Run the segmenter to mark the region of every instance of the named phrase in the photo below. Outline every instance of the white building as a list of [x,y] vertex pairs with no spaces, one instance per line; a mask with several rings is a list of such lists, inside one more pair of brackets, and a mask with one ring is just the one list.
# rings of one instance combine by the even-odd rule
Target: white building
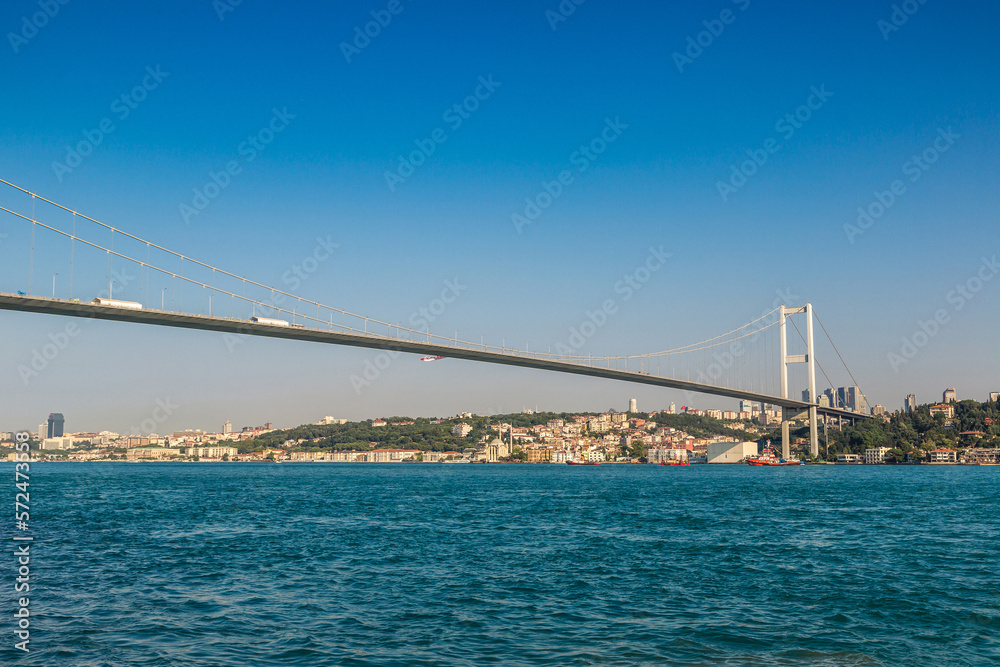
[[638,413],[637,404],[637,398],[629,398],[629,406],[628,413]]
[[716,442],[708,443],[707,448],[707,463],[740,463],[747,457],[757,455],[758,451],[757,443],[752,441],[739,442],[729,441],[724,442]]
[[837,455],[837,463],[846,464],[857,464],[861,462],[861,458],[859,454],[846,453],[842,453]]
[[230,435],[232,432],[232,426],[231,422],[228,420],[224,423],[222,431],[223,435]]
[[72,437],[66,436],[65,437],[53,438],[47,438],[41,441],[40,449],[47,450],[63,450],[72,448],[74,441]]
[[458,437],[463,438],[467,436],[472,430],[471,426],[463,422],[455,425],[451,431],[452,435]]
[[885,462],[886,455],[891,450],[886,447],[880,447],[876,448],[870,448],[865,450],[864,459],[864,464],[881,464]]
[[238,452],[237,447],[217,446],[210,446],[206,447],[188,447],[185,451],[187,455],[208,458],[221,458],[227,455],[231,457],[235,456]]

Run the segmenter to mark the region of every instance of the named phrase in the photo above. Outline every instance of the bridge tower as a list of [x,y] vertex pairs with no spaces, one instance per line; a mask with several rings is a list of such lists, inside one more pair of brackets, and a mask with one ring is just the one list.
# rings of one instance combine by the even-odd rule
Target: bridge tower
[[[815,377],[815,363],[813,325],[813,315],[811,303],[807,303],[804,307],[790,308],[783,305],[780,308],[780,322],[781,398],[788,398],[788,363],[808,363],[808,400],[810,404],[808,411],[810,434],[810,451],[814,457],[818,455],[817,408],[817,399]],[[806,355],[788,355],[786,317],[794,314],[806,314]],[[782,457],[786,459],[790,458],[790,444],[789,421],[802,415],[792,414],[790,408],[782,408]]]

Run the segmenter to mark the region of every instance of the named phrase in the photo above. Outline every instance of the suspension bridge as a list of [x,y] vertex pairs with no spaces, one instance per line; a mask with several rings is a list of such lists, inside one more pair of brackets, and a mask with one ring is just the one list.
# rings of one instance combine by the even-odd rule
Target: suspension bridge
[[[813,321],[818,323],[855,387],[857,383],[810,303],[792,308],[783,304],[732,331],[696,343],[653,352],[624,355],[581,355],[572,350],[545,352],[463,340],[407,327],[326,305],[189,257],[105,223],[0,178],[0,190],[17,203],[1,198],[0,215],[13,224],[3,234],[5,265],[19,283],[10,293],[0,286],[0,309],[194,329],[413,353],[596,377],[739,399],[781,408],[782,454],[789,458],[789,423],[800,419],[809,422],[811,454],[818,455],[817,421],[819,417],[854,421],[867,416],[841,407],[820,404],[816,388],[816,368],[835,386],[815,356]],[[52,276],[51,295],[36,289],[36,276]],[[30,246],[26,252],[11,253],[11,244]],[[56,279],[61,275],[64,295],[57,296]],[[801,399],[793,398],[792,385],[802,390]],[[804,332],[796,325],[795,318],[804,319]],[[80,296],[74,299],[74,277]],[[80,290],[81,280],[91,292]]]

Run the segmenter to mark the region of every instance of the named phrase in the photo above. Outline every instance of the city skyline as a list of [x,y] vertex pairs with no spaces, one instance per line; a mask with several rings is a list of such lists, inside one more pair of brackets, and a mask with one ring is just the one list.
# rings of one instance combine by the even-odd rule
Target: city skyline
[[[255,279],[386,321],[426,322],[432,332],[543,350],[560,345],[607,298],[619,309],[582,348],[589,354],[623,354],[664,349],[714,336],[782,304],[813,303],[869,401],[895,410],[908,391],[929,398],[952,384],[977,401],[996,389],[1000,360],[990,353],[1000,298],[995,275],[995,91],[995,7],[924,5],[897,30],[880,28],[893,9],[858,2],[830,9],[734,2],[724,23],[718,6],[640,8],[635,13],[588,3],[553,23],[546,3],[519,2],[485,9],[408,4],[360,48],[354,41],[377,7],[353,10],[303,7],[277,15],[244,3],[222,14],[205,7],[123,8],[110,16],[70,4],[28,38],[20,32],[38,5],[13,2],[0,16],[13,35],[0,81],[33,103],[7,108],[0,176],[89,215]],[[394,358],[367,386],[352,385],[378,353],[250,338],[234,343],[214,334],[5,312],[0,368],[9,388],[8,418],[31,429],[57,406],[85,428],[107,423],[124,430],[173,405],[164,428],[214,425],[218,414],[244,424],[263,414],[276,423],[302,423],[331,412],[351,419],[383,414],[440,414],[452,411],[513,412],[532,405],[555,411],[603,410],[626,391],[621,384],[450,360],[424,365],[408,354]],[[0,292],[25,289],[26,226],[7,216],[0,219]],[[717,398],[637,387],[639,405],[713,407]],[[35,258],[33,293],[69,295],[54,256]],[[651,248],[671,257],[636,291],[615,289],[644,262]],[[104,273],[78,277],[74,296],[90,299],[107,287]],[[821,347],[817,355],[837,386],[851,386],[832,349]],[[115,276],[117,294],[135,296],[139,280],[126,271]],[[31,201],[5,196],[0,204],[30,213]],[[449,46],[446,54],[421,48],[428,39]],[[269,38],[248,51],[245,40],[263,31]],[[435,303],[451,284],[453,300],[440,310]],[[95,40],[119,44],[114,51],[87,48]],[[552,195],[564,169],[573,179]]]

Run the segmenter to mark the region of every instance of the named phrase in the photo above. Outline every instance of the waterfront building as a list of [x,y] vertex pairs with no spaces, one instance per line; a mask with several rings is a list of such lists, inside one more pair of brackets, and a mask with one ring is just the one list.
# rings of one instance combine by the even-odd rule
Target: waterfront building
[[179,449],[174,449],[156,446],[149,446],[133,448],[128,450],[127,455],[127,460],[134,460],[146,458],[151,459],[160,459],[172,456],[179,456],[181,453]]
[[957,402],[957,392],[955,388],[948,388],[944,390],[943,394],[942,403],[952,403]]
[[870,448],[865,450],[864,463],[869,465],[886,463],[885,462],[886,457],[890,449],[886,447],[879,447],[875,448]]
[[928,454],[928,462],[934,464],[952,464],[957,463],[957,453],[953,450],[945,448],[939,448],[930,451]]
[[758,447],[756,442],[748,441],[743,442],[727,441],[721,442],[712,442],[707,444],[706,452],[707,454],[707,463],[713,463],[717,464],[728,463],[740,463],[748,457],[757,455],[758,451]]
[[541,449],[540,447],[526,450],[527,460],[528,463],[548,463],[552,462],[552,458],[553,450],[547,448]]
[[842,453],[837,455],[837,463],[844,464],[858,464],[861,462],[861,458],[859,454],[846,453]]
[[185,453],[190,456],[197,456],[200,458],[221,458],[224,456],[232,457],[239,453],[237,447],[219,446],[208,446],[206,447],[189,447],[185,449]]

